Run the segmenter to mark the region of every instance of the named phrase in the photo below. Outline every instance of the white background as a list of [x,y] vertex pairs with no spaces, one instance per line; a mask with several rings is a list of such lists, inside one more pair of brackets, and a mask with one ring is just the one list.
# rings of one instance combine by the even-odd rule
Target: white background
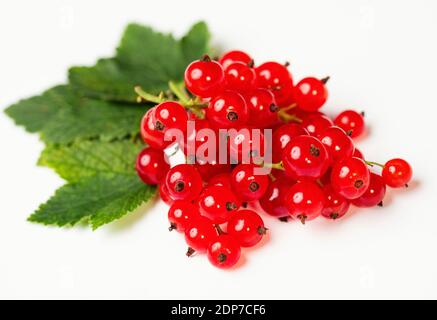
[[162,203],[146,206],[122,220],[93,232],[81,227],[66,229],[50,228],[26,222],[26,217],[64,183],[51,170],[34,165],[43,146],[36,135],[27,134],[2,113],[0,117],[0,298],[332,298],[437,298],[437,213],[436,158],[437,1],[234,1],[97,1],[79,0],[27,1],[4,1],[0,2],[0,109],[22,98],[36,94],[49,87],[66,81],[66,70],[70,65],[91,64],[99,57],[112,55],[125,24],[132,21],[151,25],[160,30],[182,34],[195,21],[203,19],[209,22],[215,45],[225,49],[240,48],[252,53],[257,62],[273,59],[291,62],[291,69],[296,79],[309,75],[332,77],[329,83],[330,98],[325,109],[329,114],[348,107],[366,111],[370,134],[357,143],[369,159],[381,161],[397,156],[407,158],[415,168],[415,179],[410,189],[388,193],[385,208],[355,210],[343,220],[333,223],[321,219],[303,226],[297,223],[285,224],[266,218],[272,236],[258,248],[244,251],[245,263],[236,270],[225,272],[211,267],[204,256],[186,259],[184,240],[177,234],[167,232],[166,207]]

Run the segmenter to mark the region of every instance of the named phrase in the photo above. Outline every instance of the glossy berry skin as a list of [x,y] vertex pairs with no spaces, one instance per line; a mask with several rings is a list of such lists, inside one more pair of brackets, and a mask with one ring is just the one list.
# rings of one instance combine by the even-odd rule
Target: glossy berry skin
[[229,156],[239,162],[247,163],[258,162],[254,160],[260,160],[259,157],[264,157],[264,136],[261,130],[257,128],[251,127],[243,127],[235,134],[230,134],[228,140]]
[[215,160],[211,162],[205,162],[199,159],[198,159],[194,167],[197,169],[201,176],[204,181],[208,181],[213,177],[219,174],[225,173],[229,173],[231,170],[231,165],[229,164],[221,164],[219,163]]
[[136,170],[138,175],[144,183],[154,185],[158,184],[166,174],[170,167],[169,166],[164,157],[164,153],[162,151],[153,149],[149,147],[145,147],[138,155],[136,161]]
[[168,205],[171,206],[174,202],[174,201],[170,196],[166,185],[164,181],[161,181],[159,184],[159,195],[162,201]]
[[359,158],[363,160],[365,160],[364,157],[363,153],[357,148],[355,147],[354,151],[352,156],[355,157]]
[[206,252],[210,243],[217,237],[217,232],[211,220],[203,216],[198,216],[189,223],[184,231],[185,235],[185,240],[189,248],[186,256],[189,256],[195,251],[202,253]]
[[258,88],[245,95],[245,98],[248,109],[249,114],[249,118],[248,123],[253,126],[260,128],[270,127],[275,124],[278,120],[278,114],[277,112],[279,107],[277,105],[273,94],[269,89]]
[[300,109],[308,112],[312,112],[316,111],[322,107],[326,101],[328,97],[328,92],[324,83],[320,80],[313,77],[307,77],[298,82],[294,89],[293,96],[295,101]]
[[276,163],[282,160],[282,153],[285,148],[292,138],[302,135],[308,135],[308,131],[298,124],[292,123],[288,123],[282,125],[276,129],[273,133],[272,138],[272,159],[273,163]]
[[356,199],[352,200],[352,204],[358,207],[373,207],[377,205],[381,205],[385,195],[386,191],[386,186],[383,179],[380,175],[374,173],[370,173],[370,181],[369,186],[366,191],[363,195]]
[[325,202],[324,207],[321,213],[323,217],[334,220],[338,219],[342,217],[346,214],[350,207],[350,202],[342,196],[338,194],[330,184],[326,184],[322,190],[325,196]]
[[331,119],[325,115],[317,113],[313,114],[311,114],[304,118],[302,123],[302,127],[306,129],[311,136],[317,137],[325,131],[330,127],[334,125]]
[[255,170],[256,166],[252,164],[240,164],[234,168],[231,174],[231,183],[233,190],[238,198],[242,201],[254,201],[259,199],[263,196],[267,189],[269,182],[268,176],[263,174],[255,174]]
[[267,62],[262,64],[255,69],[257,78],[257,83],[258,87],[264,88],[268,89],[272,91],[275,97],[276,102],[279,107],[286,107],[290,105],[292,101],[293,87],[293,82],[292,77],[286,66],[283,65],[276,62]]
[[254,69],[247,64],[240,62],[234,62],[228,66],[225,70],[225,87],[229,90],[233,90],[239,92],[248,92],[254,89],[256,76]]
[[364,118],[362,114],[357,112],[353,110],[345,110],[338,115],[334,120],[335,125],[341,128],[353,138],[360,136],[364,131],[365,127]]
[[188,90],[193,94],[202,98],[209,98],[216,95],[223,89],[224,85],[224,71],[222,66],[217,62],[206,58],[206,59],[194,61],[186,68],[184,76],[185,84]]
[[170,169],[167,173],[165,180],[166,186],[168,190],[170,197],[175,200],[182,200],[191,201],[197,198],[200,193],[202,189],[202,179],[199,173],[192,165],[184,164],[180,164]]
[[369,186],[370,178],[370,172],[366,164],[362,159],[353,157],[349,158],[346,158],[335,163],[332,168],[331,175],[331,182],[334,189],[337,193],[350,200],[358,198],[364,194]]
[[223,234],[216,237],[209,245],[207,251],[207,256],[212,265],[218,268],[227,269],[232,267],[237,264],[240,258],[241,252],[240,246],[239,246],[237,241],[233,237]]
[[354,144],[351,138],[339,127],[333,126],[324,131],[318,138],[324,145],[328,152],[330,157],[331,161],[337,161],[346,158],[352,157],[355,149]]
[[241,247],[250,247],[254,246],[261,241],[267,230],[264,225],[262,218],[255,212],[251,210],[241,210],[232,215],[228,222],[227,229],[229,236],[235,238]]
[[263,196],[259,201],[261,208],[268,214],[275,217],[285,217],[289,215],[289,213],[285,203],[287,193],[293,184],[291,180],[281,177],[271,182],[266,192]]
[[145,142],[149,144],[152,148],[163,149],[172,143],[171,136],[166,138],[165,134],[170,129],[176,129],[182,132],[186,132],[186,124],[188,120],[188,115],[183,106],[176,102],[168,101],[159,104],[153,108],[149,109],[142,120],[141,127],[141,134]]
[[225,187],[229,189],[232,189],[231,182],[231,178],[230,173],[223,173],[216,175],[209,179],[208,184],[210,186],[221,186]]
[[236,211],[239,207],[239,202],[231,190],[223,186],[207,186],[202,192],[199,197],[198,202],[200,213],[213,221],[214,224],[221,224],[227,221]]
[[239,62],[243,63],[247,65],[251,63],[253,61],[251,57],[246,53],[242,51],[236,50],[231,51],[227,52],[220,58],[219,62],[223,67],[226,70],[228,66],[232,64],[232,63]]
[[200,215],[197,207],[190,202],[177,200],[173,203],[169,209],[168,214],[168,219],[170,223],[169,231],[175,230],[179,232],[184,232],[187,226],[195,219]]
[[231,91],[225,91],[220,94],[214,97],[209,103],[206,115],[208,119],[213,127],[222,128],[237,128],[247,123],[249,115],[246,103],[243,97],[238,93]]
[[393,188],[400,188],[408,185],[408,184],[412,178],[412,169],[409,163],[403,159],[395,158],[397,159],[392,159],[387,162],[384,166],[382,172],[382,176],[385,184]]
[[304,225],[306,221],[313,220],[319,216],[323,210],[325,198],[324,194],[317,184],[313,182],[307,181],[301,181],[293,185],[289,190],[286,196],[286,205],[289,213],[291,217],[300,220]]
[[323,144],[315,138],[310,136],[303,135],[292,138],[283,151],[282,160],[283,165],[288,175],[297,180],[304,178],[311,179],[318,179],[326,172],[329,166],[329,156]]

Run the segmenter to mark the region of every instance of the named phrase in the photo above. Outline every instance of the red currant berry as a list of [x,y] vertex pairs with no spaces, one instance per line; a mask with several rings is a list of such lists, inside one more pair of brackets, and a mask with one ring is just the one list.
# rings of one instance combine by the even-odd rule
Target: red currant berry
[[251,210],[241,210],[232,215],[228,222],[227,229],[228,234],[237,240],[237,241],[241,247],[250,247],[254,246],[259,243],[267,231],[264,225],[262,218],[255,212]]
[[228,66],[235,62],[240,62],[245,64],[249,64],[253,62],[252,58],[246,53],[242,51],[237,50],[233,50],[226,53],[220,58],[219,62],[223,67],[226,70]]
[[353,155],[351,156],[359,158],[363,160],[365,160],[364,157],[363,153],[357,148],[355,148],[354,151]]
[[227,269],[232,267],[238,263],[241,254],[241,250],[239,245],[237,241],[233,237],[223,234],[216,237],[209,245],[207,251],[207,256],[212,265],[219,268],[223,269]]
[[333,126],[324,131],[319,137],[319,139],[325,146],[330,156],[330,160],[337,161],[346,158],[352,157],[355,149],[354,144],[351,138],[339,127]]
[[322,114],[316,113],[309,115],[303,119],[302,126],[304,128],[308,131],[310,135],[317,137],[325,131],[325,130],[334,125],[332,121],[326,116]]
[[365,126],[364,119],[363,115],[353,110],[345,110],[338,115],[334,120],[335,125],[341,128],[349,135],[353,138],[360,136],[364,132]]
[[326,172],[329,166],[329,156],[323,144],[315,138],[310,136],[303,135],[292,138],[283,151],[282,158],[282,162],[285,169],[289,176],[295,179],[302,178],[318,179]]
[[304,225],[306,221],[312,220],[318,217],[321,213],[324,206],[325,197],[321,189],[313,182],[305,181],[301,181],[291,186],[286,196],[286,203],[287,209],[290,215],[294,218],[300,220]]
[[166,176],[165,182],[170,196],[175,200],[182,200],[191,201],[197,198],[200,193],[202,189],[202,179],[199,173],[193,166],[186,164],[181,164],[174,167],[169,170]]
[[299,108],[308,112],[312,112],[316,111],[322,107],[326,101],[328,97],[328,92],[325,85],[323,80],[320,80],[313,77],[307,77],[298,82],[293,93],[293,97]]
[[372,207],[378,205],[382,206],[382,202],[386,192],[386,186],[383,179],[380,175],[374,173],[370,173],[370,180],[369,187],[363,195],[356,199],[352,200],[352,204],[358,207]]
[[268,89],[272,91],[275,97],[276,102],[279,107],[287,107],[290,103],[291,98],[293,93],[293,84],[292,77],[286,66],[283,65],[276,62],[266,62],[256,68],[257,84],[259,87]]
[[257,127],[262,128],[269,127],[275,124],[278,120],[278,114],[277,112],[279,107],[277,105],[273,94],[270,90],[259,88],[252,91],[246,95],[246,102],[248,107],[249,117],[249,124]]
[[238,92],[246,92],[250,91],[254,88],[256,75],[254,69],[248,65],[241,62],[234,62],[228,66],[225,70],[225,85],[228,90],[234,90]]
[[144,141],[151,147],[157,149],[164,149],[167,145],[164,140],[164,134],[163,130],[159,130],[159,127],[155,129],[155,112],[156,108],[150,108],[146,113],[142,119],[141,124],[141,135]]
[[285,148],[292,138],[302,135],[308,135],[308,131],[300,125],[292,123],[288,123],[282,125],[276,129],[273,133],[272,138],[272,162],[276,163],[282,160],[282,153]]
[[286,204],[286,196],[290,188],[294,184],[291,180],[281,177],[271,182],[266,192],[263,196],[259,201],[261,208],[268,214],[275,217],[285,217],[289,215],[289,213]]
[[176,230],[179,232],[184,232],[187,226],[195,219],[199,216],[199,211],[197,207],[190,202],[177,200],[171,206],[168,212],[168,219],[170,223],[169,231]]
[[213,177],[219,174],[225,173],[229,173],[231,170],[231,165],[229,164],[221,164],[214,160],[214,161],[210,162],[206,162],[200,159],[199,158],[194,166],[198,171],[203,179],[206,181],[208,181]]
[[384,166],[382,172],[382,176],[385,184],[393,188],[399,188],[405,186],[407,186],[410,181],[412,177],[412,169],[409,163],[402,159],[397,158],[388,161]]
[[321,214],[326,218],[335,220],[340,218],[344,216],[347,212],[350,206],[349,201],[342,196],[338,194],[330,184],[328,184],[323,187],[323,191],[325,196],[325,202],[324,207]]
[[212,220],[214,224],[221,224],[227,221],[236,211],[239,207],[239,203],[233,192],[229,189],[225,187],[221,186],[207,186],[202,192],[200,196],[198,201],[200,213]]
[[208,98],[214,96],[220,92],[223,88],[224,84],[224,71],[222,66],[216,61],[212,61],[209,57],[205,56],[204,60],[198,60],[193,62],[186,68],[184,77],[186,86],[189,91],[193,94],[200,97],[204,98]]
[[147,147],[139,153],[136,162],[136,170],[139,176],[144,183],[154,185],[158,184],[165,175],[170,168],[164,157],[164,152]]
[[252,201],[260,199],[266,191],[269,183],[268,176],[263,174],[256,174],[256,170],[257,166],[250,164],[240,164],[233,169],[231,176],[231,181],[232,187],[238,198],[243,201]]
[[164,181],[161,181],[159,185],[159,195],[162,201],[168,205],[171,206],[174,202],[174,201],[170,196],[166,185]]
[[257,162],[259,158],[264,156],[264,136],[261,130],[250,127],[243,127],[235,134],[230,134],[228,139],[229,149],[229,153],[230,157],[240,162],[249,163],[253,162]]
[[362,159],[352,157],[350,158],[346,158],[334,164],[331,173],[331,182],[335,191],[347,199],[354,199],[358,198],[364,194],[369,186],[370,176],[369,170],[366,164]]
[[210,102],[208,106],[207,113],[207,117],[208,119],[214,127],[223,128],[237,128],[245,124],[248,120],[248,111],[246,103],[243,97],[239,94],[235,92],[231,91],[224,91],[219,95],[215,96]]
[[185,233],[185,240],[189,247],[187,252],[187,256],[191,256],[194,252],[205,253],[209,245],[217,236],[217,232],[211,220],[203,216],[199,216],[195,218],[186,226]]
[[[187,158],[192,159],[194,163],[196,156],[196,152],[203,144],[209,140],[209,136],[200,134],[201,130],[206,129],[211,129],[210,123],[205,119],[195,119],[194,122],[194,129],[191,129],[184,133],[184,139],[179,144]],[[205,156],[209,156],[206,153]]]
[[212,177],[208,182],[208,185],[211,186],[222,186],[227,188],[228,189],[232,189],[231,182],[231,177],[230,173],[222,173]]

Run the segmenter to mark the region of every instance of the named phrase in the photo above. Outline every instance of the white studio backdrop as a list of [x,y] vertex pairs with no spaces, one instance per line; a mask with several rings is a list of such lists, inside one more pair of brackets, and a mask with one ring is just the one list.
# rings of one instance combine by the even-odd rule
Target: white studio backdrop
[[185,258],[185,241],[178,235],[167,231],[166,206],[160,202],[146,205],[123,219],[94,232],[83,227],[60,229],[28,223],[25,219],[63,183],[52,171],[35,165],[43,146],[36,135],[27,134],[2,113],[0,117],[0,298],[172,298],[176,299],[207,298],[272,299],[317,298],[437,298],[437,255],[436,164],[437,158],[435,138],[437,54],[435,35],[437,28],[437,2],[431,0],[405,1],[226,1],[126,1],[45,0],[39,1],[5,0],[0,3],[0,106],[2,110],[19,99],[37,94],[49,87],[66,81],[68,66],[93,64],[97,58],[112,55],[125,24],[134,21],[149,25],[159,30],[182,34],[196,21],[205,20],[211,28],[214,44],[223,50],[238,48],[250,52],[259,63],[271,59],[291,62],[291,70],[296,80],[307,75],[321,76],[330,75],[329,89],[330,97],[324,110],[331,114],[346,108],[365,110],[371,134],[357,143],[369,159],[381,161],[398,156],[405,158],[414,166],[415,178],[410,189],[389,192],[385,208],[355,210],[343,220],[333,223],[321,219],[303,226],[297,223],[284,224],[266,217],[272,235],[261,246],[247,252],[245,264],[237,270],[226,272],[212,268],[205,257]]

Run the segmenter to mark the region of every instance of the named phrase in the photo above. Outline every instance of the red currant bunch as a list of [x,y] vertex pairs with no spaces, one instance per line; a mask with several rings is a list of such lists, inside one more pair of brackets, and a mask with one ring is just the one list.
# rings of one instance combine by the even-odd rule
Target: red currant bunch
[[[156,96],[135,88],[140,100],[155,103],[145,114],[141,123],[141,135],[147,146],[139,153],[135,166],[139,177],[145,184],[156,185],[162,200],[169,205],[168,215],[169,229],[183,233],[188,247],[187,256],[205,253],[212,265],[222,269],[228,269],[239,265],[240,258],[246,248],[262,245],[269,231],[264,223],[277,219],[283,221],[294,220],[304,224],[319,217],[336,220],[346,216],[351,206],[363,208],[382,206],[388,188],[407,187],[412,178],[412,169],[409,163],[399,158],[391,159],[384,164],[368,161],[356,146],[357,140],[366,131],[364,113],[346,109],[333,118],[321,111],[328,98],[328,78],[306,77],[294,84],[289,65],[271,61],[256,66],[252,57],[243,51],[232,50],[215,60],[206,55],[186,66],[183,83],[169,83],[170,91]],[[173,166],[172,154],[178,151],[186,159]]]

